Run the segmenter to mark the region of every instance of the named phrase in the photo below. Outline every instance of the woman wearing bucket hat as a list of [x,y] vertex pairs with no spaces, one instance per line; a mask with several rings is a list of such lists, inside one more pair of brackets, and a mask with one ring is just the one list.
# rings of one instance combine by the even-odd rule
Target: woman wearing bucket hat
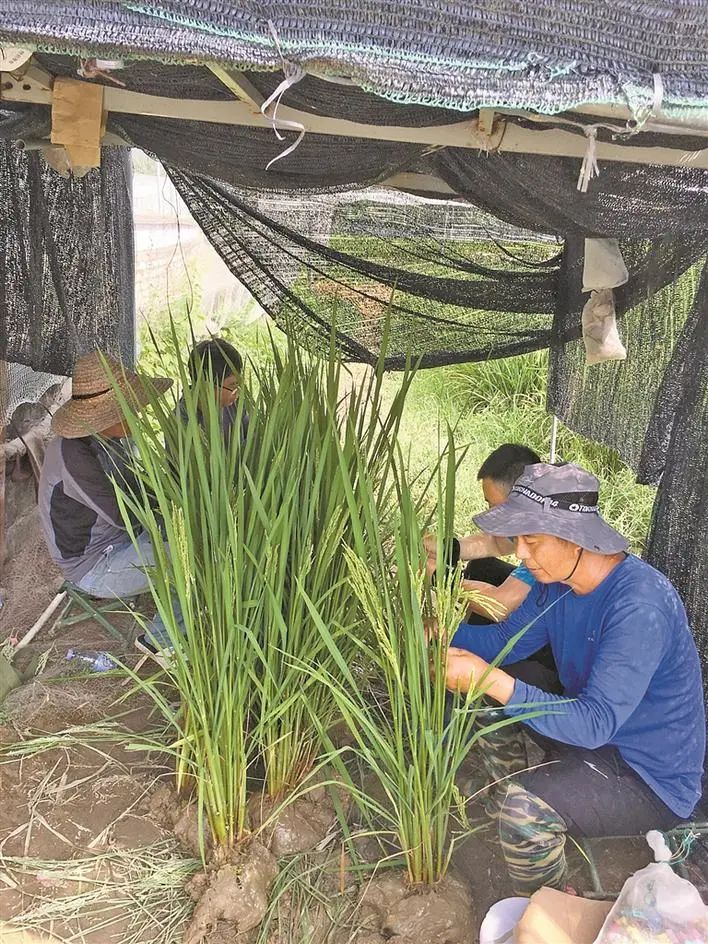
[[[131,487],[129,434],[121,404],[122,397],[135,411],[143,408],[152,396],[164,393],[172,384],[170,379],[142,377],[124,368],[118,361],[97,350],[77,359],[72,376],[72,398],[54,414],[52,425],[56,437],[48,446],[41,474],[38,499],[40,515],[49,552],[67,580],[90,595],[100,598],[132,598],[150,589],[144,569],[155,562],[149,537],[141,532],[133,544],[123,521],[112,481],[118,477]],[[149,628],[150,637],[159,643],[164,637],[164,628],[157,616]],[[155,656],[158,646],[139,636],[138,647]]]
[[[512,725],[490,735],[481,756],[492,778],[505,784],[497,810],[503,852],[516,890],[527,895],[543,885],[562,887],[565,880],[565,838],[568,833],[585,837],[641,834],[652,828],[667,829],[690,816],[701,794],[706,729],[699,657],[679,595],[667,579],[648,564],[627,553],[627,541],[599,515],[597,478],[574,464],[527,466],[505,502],[474,519],[481,530],[498,537],[516,538],[516,552],[537,581],[522,606],[505,621],[489,628],[461,624],[449,649],[447,679],[450,690],[465,691],[477,684],[500,705],[505,716],[518,718],[552,763],[529,770]],[[558,667],[558,678],[550,682],[525,660],[549,643]],[[511,650],[500,656],[518,635]]]

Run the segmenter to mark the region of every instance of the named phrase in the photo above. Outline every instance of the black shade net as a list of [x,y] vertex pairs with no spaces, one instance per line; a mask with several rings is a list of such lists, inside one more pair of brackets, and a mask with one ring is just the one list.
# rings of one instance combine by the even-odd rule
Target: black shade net
[[[702,654],[708,647],[708,556],[704,552],[708,513],[706,498],[706,294],[704,270],[708,240],[708,172],[688,167],[667,168],[606,161],[587,195],[577,191],[579,160],[533,155],[499,154],[308,134],[293,153],[267,170],[266,164],[294,139],[278,142],[270,130],[122,115],[112,117],[109,129],[160,158],[199,225],[235,275],[275,319],[287,317],[301,338],[326,349],[334,315],[342,352],[351,359],[372,363],[379,351],[387,318],[390,322],[387,366],[395,370],[410,357],[425,367],[507,356],[550,347],[549,407],[570,427],[616,449],[645,482],[661,482],[648,555],[682,590]],[[119,344],[128,310],[126,272],[130,271],[129,205],[119,196],[126,179],[123,158],[106,149],[103,168],[81,181],[63,182],[43,168],[39,156],[3,148],[3,190],[16,195],[10,246],[15,272],[0,302],[5,324],[5,357],[64,374],[80,346]],[[580,328],[583,239],[592,235],[619,238],[631,278],[616,294],[620,330],[629,355],[626,362],[585,367]],[[459,196],[458,202],[350,193],[404,171],[438,177]],[[336,112],[336,95],[311,80],[293,88],[319,113]],[[143,63],[144,81],[159,90],[161,70]],[[276,75],[259,78],[264,95],[277,83]],[[40,122],[42,109],[28,109],[23,120]],[[221,96],[210,74],[203,87]],[[8,332],[15,311],[23,329]],[[422,121],[413,105],[406,122]],[[431,110],[431,123],[450,117]],[[686,548],[686,536],[696,534],[695,546]],[[183,91],[191,77],[177,75]],[[28,229],[30,217],[43,225]]]
[[129,153],[123,148],[104,148],[102,166],[80,178],[62,178],[44,162],[38,150],[24,150],[7,139],[16,138],[19,126],[26,136],[40,130],[41,116],[0,111],[0,191],[4,211],[0,214],[0,359],[54,375],[68,374],[77,356],[98,346],[132,363],[134,356],[134,263],[132,217],[132,173]]

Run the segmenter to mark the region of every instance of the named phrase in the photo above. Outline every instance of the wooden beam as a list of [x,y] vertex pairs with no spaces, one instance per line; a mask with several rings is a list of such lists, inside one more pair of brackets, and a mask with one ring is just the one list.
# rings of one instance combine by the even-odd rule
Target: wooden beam
[[490,108],[480,108],[478,115],[478,126],[481,133],[489,137],[492,135],[495,113],[494,109]]
[[[582,158],[585,152],[586,142],[584,136],[557,128],[550,130],[529,129],[504,120],[500,114],[491,138],[479,132],[478,120],[470,119],[441,126],[423,127],[378,126],[336,118],[313,115],[281,104],[277,112],[280,118],[300,123],[309,134],[339,135],[364,140],[378,140],[426,145],[436,147],[451,147],[519,153],[541,154]],[[104,106],[108,112],[140,115],[253,127],[271,127],[270,121],[244,101],[223,102],[171,99],[106,86],[104,94]],[[670,147],[637,147],[615,143],[597,142],[597,162],[611,161],[672,166],[690,166],[708,170],[708,149],[688,152]],[[8,73],[0,74],[0,94],[4,100],[51,104],[52,92],[30,82],[26,89]],[[685,127],[681,133],[691,133]]]
[[242,73],[216,65],[210,65],[209,69],[234,95],[238,99],[250,105],[255,112],[259,112],[265,98],[258,90]]
[[[553,124],[560,128],[574,126],[580,131],[590,118],[592,123],[608,126],[613,125],[617,132],[622,132],[624,126],[632,117],[628,109],[618,106],[583,106],[573,111],[577,118],[566,115],[546,115],[514,109],[500,109],[500,114],[523,118],[524,120],[546,125]],[[626,140],[630,141],[638,134],[646,132],[668,135],[685,136],[700,138],[708,138],[708,118],[703,122],[695,120],[680,121],[660,115],[647,121],[634,135],[627,135]]]
[[457,195],[453,188],[440,178],[432,174],[424,174],[403,172],[396,174],[382,182],[380,186],[413,193],[429,193],[437,198],[454,199]]
[[73,78],[61,77],[54,84],[52,98],[52,111],[51,144],[64,146],[73,169],[99,167],[101,162],[101,143],[104,115],[103,105],[104,95],[104,86],[87,83]]
[[[443,146],[486,148],[488,139],[478,132],[476,118],[441,126],[431,127],[379,126],[307,113],[282,104],[278,107],[278,115],[281,119],[301,124],[307,133],[341,136],[364,139]],[[164,99],[118,89],[106,89],[106,109],[120,113],[134,113],[201,121],[258,127],[271,128],[273,123],[258,111],[254,113],[251,107],[240,101],[230,102],[212,102]]]

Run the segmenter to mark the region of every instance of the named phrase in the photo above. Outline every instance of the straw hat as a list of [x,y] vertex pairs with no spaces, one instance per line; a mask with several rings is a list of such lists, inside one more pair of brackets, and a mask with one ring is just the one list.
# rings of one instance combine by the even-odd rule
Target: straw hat
[[124,418],[115,389],[120,389],[132,408],[139,409],[147,404],[154,393],[163,394],[172,384],[172,380],[165,378],[154,378],[142,377],[125,368],[115,359],[99,351],[94,351],[77,359],[72,376],[72,398],[53,415],[52,428],[57,435],[66,438],[78,438],[105,431]]

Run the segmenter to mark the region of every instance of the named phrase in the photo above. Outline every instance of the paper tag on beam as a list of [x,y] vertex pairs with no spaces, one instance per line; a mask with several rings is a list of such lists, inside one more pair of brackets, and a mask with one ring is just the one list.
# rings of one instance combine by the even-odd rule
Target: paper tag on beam
[[32,51],[19,47],[2,44],[0,44],[0,71],[11,73],[21,68],[32,56]]
[[103,121],[103,87],[70,78],[60,77],[55,80],[53,88],[51,143],[64,145],[73,167],[100,167],[102,129]]

